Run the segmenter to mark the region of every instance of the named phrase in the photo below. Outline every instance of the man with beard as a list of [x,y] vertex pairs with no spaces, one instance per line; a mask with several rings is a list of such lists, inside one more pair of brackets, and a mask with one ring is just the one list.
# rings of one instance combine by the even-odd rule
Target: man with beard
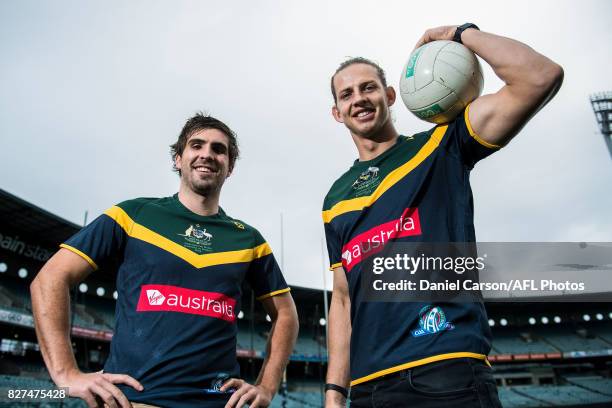
[[[60,249],[43,267],[31,285],[32,302],[40,348],[52,379],[60,387],[68,387],[70,396],[83,398],[89,406],[129,407],[131,401],[135,406],[202,407],[241,407],[247,402],[252,407],[267,407],[274,396],[297,335],[298,326],[296,310],[287,285],[267,243],[255,228],[226,214],[219,206],[220,189],[232,171],[239,152],[235,135],[224,123],[210,116],[198,114],[187,121],[176,143],[171,146],[175,169],[180,175],[180,190],[173,197],[132,199],[114,206],[63,244]],[[71,347],[69,329],[69,289],[98,268],[117,271],[117,292],[116,323],[109,356],[102,373],[83,373],[77,367]],[[273,320],[265,359],[257,381],[252,385],[241,380],[236,355],[236,316],[240,310],[241,286],[246,279]]]
[[563,71],[559,65],[520,42],[480,31],[474,24],[446,26],[428,30],[416,46],[435,40],[453,40],[462,43],[486,61],[505,84],[498,92],[476,98],[454,121],[411,136],[400,136],[392,123],[390,108],[396,100],[395,90],[387,85],[383,70],[369,59],[355,58],[342,63],[331,79],[333,117],[348,128],[360,157],[332,186],[324,201],[323,217],[334,284],[329,316],[329,362],[326,389],[326,407],[343,407],[350,386],[351,407],[479,407],[500,406],[494,381],[486,357],[490,349],[491,337],[483,304],[479,302],[368,302],[362,282],[369,278],[363,264],[366,246],[386,242],[474,242],[473,205],[469,174],[476,163],[508,143],[537,111],[552,98],[562,83]]

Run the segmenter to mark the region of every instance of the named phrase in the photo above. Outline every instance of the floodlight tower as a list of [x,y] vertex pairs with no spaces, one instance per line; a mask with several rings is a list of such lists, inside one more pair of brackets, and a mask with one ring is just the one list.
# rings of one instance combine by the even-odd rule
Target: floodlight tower
[[591,95],[590,99],[596,118],[610,154],[612,155],[612,92],[602,92]]

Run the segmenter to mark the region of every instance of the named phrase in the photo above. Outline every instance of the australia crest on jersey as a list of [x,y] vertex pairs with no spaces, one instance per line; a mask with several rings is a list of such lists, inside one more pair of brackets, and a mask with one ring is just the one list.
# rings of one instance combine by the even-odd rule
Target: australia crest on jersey
[[435,334],[447,330],[451,330],[455,327],[451,322],[447,321],[445,314],[441,307],[429,305],[422,308],[419,313],[419,328],[411,332],[413,337],[419,337],[424,335]]
[[183,245],[184,246],[198,253],[206,252],[210,252],[212,249],[212,244],[213,236],[206,228],[202,228],[199,224],[192,224],[185,230],[184,234],[177,234],[185,238]]
[[370,194],[378,185],[380,181],[379,172],[379,167],[371,166],[361,173],[357,179],[353,182],[352,187],[359,194]]

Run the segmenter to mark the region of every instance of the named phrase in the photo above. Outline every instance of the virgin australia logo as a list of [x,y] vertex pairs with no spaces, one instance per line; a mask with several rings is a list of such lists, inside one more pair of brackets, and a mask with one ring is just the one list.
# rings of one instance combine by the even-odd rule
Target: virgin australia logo
[[[352,183],[352,188],[361,192],[364,190],[371,190],[369,189],[378,185],[379,179],[379,167],[370,166],[368,169],[361,173],[357,179]],[[369,195],[369,191],[367,192]]]
[[419,337],[425,335],[438,333],[445,330],[450,330],[454,329],[454,325],[450,322],[447,321],[445,314],[440,307],[428,305],[422,308],[419,313],[419,324],[420,328],[412,331],[412,337]]
[[348,250],[347,250],[343,252],[341,257],[345,260],[347,264],[350,264],[352,261],[352,255],[350,251]]
[[150,305],[162,305],[165,299],[165,296],[161,294],[158,290],[147,290],[146,292],[148,301]]
[[184,246],[197,252],[208,252],[212,250],[211,245],[213,236],[206,228],[202,228],[199,224],[192,224],[185,230],[184,234],[179,234],[177,235],[185,237],[185,241],[183,244]]

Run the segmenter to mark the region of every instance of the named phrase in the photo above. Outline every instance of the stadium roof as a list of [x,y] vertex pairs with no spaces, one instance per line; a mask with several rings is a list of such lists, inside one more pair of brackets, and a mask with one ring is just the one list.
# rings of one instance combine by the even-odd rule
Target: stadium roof
[[54,246],[63,241],[78,231],[81,227],[15,196],[4,190],[0,189],[0,224],[5,228],[11,231],[17,232],[21,235],[26,235],[34,237],[40,241]]

